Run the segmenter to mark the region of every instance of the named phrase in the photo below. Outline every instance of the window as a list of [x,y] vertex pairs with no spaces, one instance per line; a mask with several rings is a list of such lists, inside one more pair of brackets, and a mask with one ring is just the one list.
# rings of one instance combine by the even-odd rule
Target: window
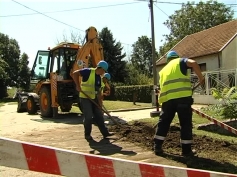
[[38,51],[34,64],[32,70],[32,79],[35,80],[45,79],[47,77],[48,69],[48,64],[49,58],[48,59],[49,54],[49,51]]
[[199,66],[202,72],[205,71],[206,71],[206,63],[200,63]]

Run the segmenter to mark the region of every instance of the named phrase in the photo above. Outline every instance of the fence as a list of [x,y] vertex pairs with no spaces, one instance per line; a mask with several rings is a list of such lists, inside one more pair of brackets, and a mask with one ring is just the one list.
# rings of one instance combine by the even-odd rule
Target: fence
[[[213,71],[203,72],[203,74],[205,78],[205,84],[202,86],[200,86],[195,90],[194,95],[194,101],[195,103],[208,104],[213,104],[218,103],[218,100],[215,100],[213,96],[212,95],[212,90],[214,89],[218,91],[220,93],[224,93],[222,92],[228,90],[233,87],[237,87],[237,67],[236,69],[224,70]],[[198,78],[196,74],[192,74],[191,77],[191,82],[194,83],[198,81]],[[237,89],[233,89],[231,94],[237,94]]]
[[236,174],[221,173],[212,171],[201,170],[197,169],[176,167],[164,165],[139,162],[131,161],[108,157],[99,156],[61,149],[24,142],[6,138],[0,136],[0,165],[10,167],[45,173],[71,177],[76,177],[80,176],[85,177],[131,177],[129,176],[138,177],[199,177],[237,177]]

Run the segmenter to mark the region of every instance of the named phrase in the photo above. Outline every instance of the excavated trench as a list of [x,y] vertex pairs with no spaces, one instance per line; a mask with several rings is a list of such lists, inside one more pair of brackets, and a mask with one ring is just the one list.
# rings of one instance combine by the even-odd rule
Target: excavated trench
[[[163,145],[164,152],[163,157],[177,161],[186,164],[188,167],[193,168],[207,170],[229,173],[237,174],[237,155],[236,157],[237,149],[237,144],[232,143],[225,141],[216,140],[206,136],[193,135],[194,142],[193,147],[197,152],[197,156],[188,158],[185,158],[180,155],[181,150],[180,141],[180,129],[179,125],[170,126],[170,130]],[[146,123],[136,121],[132,125],[125,124],[121,126],[112,125],[109,127],[110,131],[116,132],[119,137],[124,141],[128,141],[133,143],[146,149],[152,151],[154,143],[153,142],[153,137],[155,133],[155,129],[150,125]]]

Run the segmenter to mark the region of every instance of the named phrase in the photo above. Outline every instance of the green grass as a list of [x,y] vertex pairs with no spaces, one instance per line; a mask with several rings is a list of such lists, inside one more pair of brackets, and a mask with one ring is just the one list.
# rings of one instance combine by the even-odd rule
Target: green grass
[[[136,103],[136,105],[133,104],[133,102],[117,101],[109,101],[105,100],[103,103],[106,109],[109,111],[113,110],[128,109],[145,108],[149,107],[152,108],[152,104],[150,103]],[[71,112],[80,112],[78,107],[74,106],[73,106],[71,110]]]
[[12,88],[11,90],[7,90],[8,96],[8,97],[1,99],[0,100],[0,107],[4,105],[5,103],[12,104],[17,104],[15,103],[17,102],[12,99],[15,93],[16,89],[17,88]]
[[12,89],[7,91],[8,95],[8,98],[13,98],[14,95],[16,91],[16,88],[13,87]]

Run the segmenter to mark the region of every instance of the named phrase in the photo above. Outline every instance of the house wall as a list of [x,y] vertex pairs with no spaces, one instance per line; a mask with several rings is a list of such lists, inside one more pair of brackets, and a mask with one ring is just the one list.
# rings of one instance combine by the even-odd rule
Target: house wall
[[237,67],[237,35],[223,50],[220,57],[221,57],[222,65],[222,69],[226,70],[229,69],[236,69]]

